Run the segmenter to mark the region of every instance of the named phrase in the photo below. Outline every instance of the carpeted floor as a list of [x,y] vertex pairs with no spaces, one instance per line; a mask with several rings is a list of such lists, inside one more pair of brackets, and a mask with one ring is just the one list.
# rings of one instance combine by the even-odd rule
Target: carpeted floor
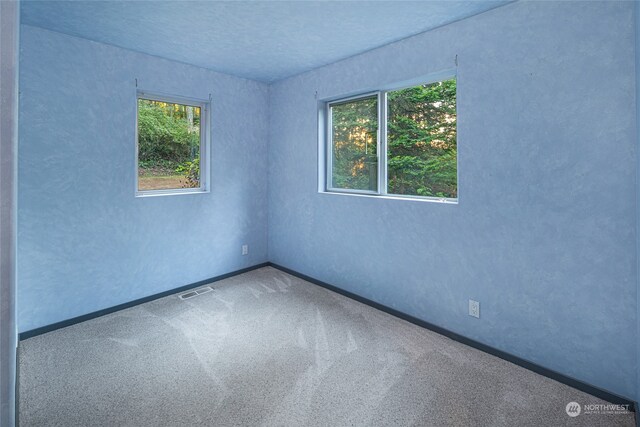
[[406,425],[429,426],[559,426],[564,425],[635,426],[633,412],[615,415],[583,414],[571,419],[564,408],[571,401],[587,404],[607,403],[594,397],[269,267],[214,283],[214,291],[184,301],[174,295],[20,342],[20,426],[225,426],[230,425],[399,426]]

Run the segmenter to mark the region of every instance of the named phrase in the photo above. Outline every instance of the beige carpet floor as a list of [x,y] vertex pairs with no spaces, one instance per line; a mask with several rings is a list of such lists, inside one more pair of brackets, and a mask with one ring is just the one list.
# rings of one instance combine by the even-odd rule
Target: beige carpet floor
[[274,269],[266,267],[214,283],[214,291],[184,301],[173,295],[20,342],[20,426],[254,426],[564,426],[634,426],[634,414],[582,414],[572,419],[565,412],[566,403],[597,404],[606,402],[562,384]]

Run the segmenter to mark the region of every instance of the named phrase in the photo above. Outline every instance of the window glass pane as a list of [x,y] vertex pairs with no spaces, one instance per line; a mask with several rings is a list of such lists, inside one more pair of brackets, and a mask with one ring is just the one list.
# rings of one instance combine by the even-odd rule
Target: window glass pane
[[378,108],[378,101],[377,96],[360,99],[331,106],[332,160],[331,182],[333,188],[377,191],[377,175],[378,171],[377,150]]
[[388,92],[387,154],[388,180],[388,193],[392,194],[457,198],[457,155],[456,132],[456,78],[445,81]]
[[138,191],[190,188],[200,188],[200,136],[201,108],[182,104],[143,99],[139,98],[138,103]]

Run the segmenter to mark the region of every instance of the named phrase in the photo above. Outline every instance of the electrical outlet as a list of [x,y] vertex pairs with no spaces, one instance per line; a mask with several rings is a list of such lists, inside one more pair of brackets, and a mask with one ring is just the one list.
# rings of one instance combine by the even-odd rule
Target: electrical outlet
[[246,245],[242,245],[242,255],[248,255],[249,251],[249,249],[248,245],[244,244]]
[[469,315],[473,317],[478,318],[480,317],[480,302],[469,299]]

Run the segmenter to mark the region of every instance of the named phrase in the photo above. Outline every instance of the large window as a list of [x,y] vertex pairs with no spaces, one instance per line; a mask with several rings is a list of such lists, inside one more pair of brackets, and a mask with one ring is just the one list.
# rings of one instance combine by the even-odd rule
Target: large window
[[138,195],[155,194],[168,194],[206,191],[207,164],[205,160],[208,151],[207,140],[207,131],[208,103],[149,94],[140,92],[137,101],[137,177],[136,190]]
[[456,78],[390,91],[383,91],[328,103],[327,110],[327,156],[326,191],[419,197],[447,200],[457,199],[456,83]]

